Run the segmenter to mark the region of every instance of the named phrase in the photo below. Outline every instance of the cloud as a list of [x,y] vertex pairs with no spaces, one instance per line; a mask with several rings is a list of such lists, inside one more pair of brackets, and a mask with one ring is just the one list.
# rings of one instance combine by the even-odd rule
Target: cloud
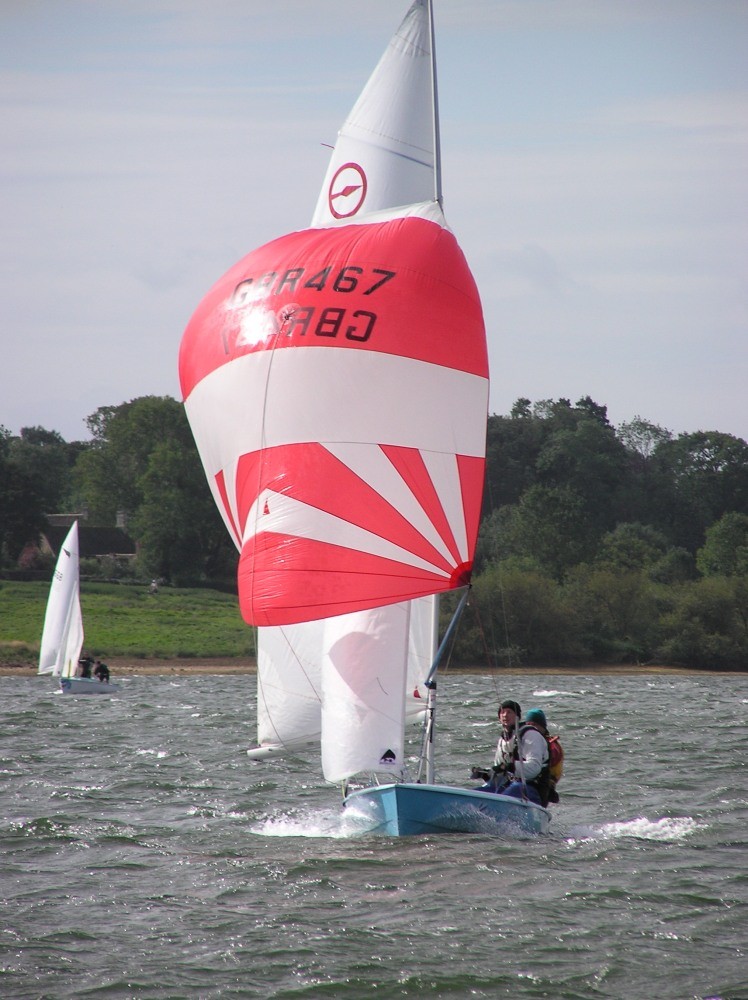
[[[682,3],[604,0],[467,0],[436,5],[446,214],[474,271],[484,300],[492,359],[492,410],[506,413],[516,397],[594,396],[618,423],[637,414],[677,431],[707,426],[748,437],[744,280],[748,82],[742,45],[748,10],[742,2]],[[176,357],[182,329],[203,294],[228,267],[255,246],[309,222],[327,161],[327,148],[406,4],[372,4],[366,0],[284,0],[272,5],[174,0],[59,4],[38,0],[4,7],[0,19],[0,128],[0,207],[4,228],[0,281],[0,422],[14,430],[38,423],[72,438],[84,434],[82,419],[99,407],[147,394],[177,394]]]

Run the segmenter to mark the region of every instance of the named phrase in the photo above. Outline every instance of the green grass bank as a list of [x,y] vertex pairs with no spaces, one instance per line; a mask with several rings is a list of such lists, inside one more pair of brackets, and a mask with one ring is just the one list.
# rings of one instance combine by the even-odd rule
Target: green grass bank
[[[81,585],[81,603],[85,635],[84,650],[93,656],[105,658],[183,660],[206,659],[255,659],[254,630],[243,622],[235,595],[208,589],[188,589],[161,587],[157,594],[150,594],[145,585],[113,584],[83,581]],[[49,583],[0,581],[0,664],[33,666],[37,663],[49,589]]]

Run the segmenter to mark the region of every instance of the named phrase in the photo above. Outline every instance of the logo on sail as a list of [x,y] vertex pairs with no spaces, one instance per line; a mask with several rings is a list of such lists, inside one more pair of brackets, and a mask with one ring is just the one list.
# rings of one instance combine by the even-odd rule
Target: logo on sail
[[390,749],[387,749],[379,760],[380,765],[389,766],[395,765],[397,763],[397,759],[396,755],[394,751]]
[[350,218],[358,212],[365,200],[368,187],[367,179],[362,167],[354,162],[348,162],[340,167],[335,173],[331,181],[328,192],[328,203],[331,214],[338,219]]

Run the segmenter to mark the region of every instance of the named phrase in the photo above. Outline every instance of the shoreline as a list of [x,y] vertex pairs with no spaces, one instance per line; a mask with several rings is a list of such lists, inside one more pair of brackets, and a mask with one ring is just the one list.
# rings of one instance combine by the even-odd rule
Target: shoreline
[[[116,676],[185,675],[249,675],[257,673],[255,661],[240,661],[221,658],[205,658],[184,660],[153,658],[138,659],[122,657],[110,657],[103,661],[109,666],[112,678]],[[37,676],[37,668],[33,665],[0,663],[0,676]]]
[[[195,676],[216,675],[254,675],[257,671],[255,660],[234,660],[223,658],[204,658],[180,661],[160,658],[142,659],[123,657],[111,657],[104,661],[109,665],[112,676],[128,676],[191,675]],[[446,668],[442,674],[515,675],[530,677],[534,674],[562,675],[647,675],[740,674],[748,671],[704,670],[663,665],[623,665],[600,664],[583,666],[527,667],[458,667]],[[28,664],[0,663],[0,677],[28,677],[37,676],[37,666]]]

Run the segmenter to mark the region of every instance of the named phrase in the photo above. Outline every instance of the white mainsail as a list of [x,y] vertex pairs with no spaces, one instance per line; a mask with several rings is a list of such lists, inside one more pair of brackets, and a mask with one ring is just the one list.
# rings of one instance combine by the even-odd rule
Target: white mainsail
[[47,605],[41,643],[38,673],[66,677],[75,676],[84,639],[84,635],[79,593],[79,555],[78,524],[77,520],[72,526],[61,547],[54,573]]
[[[355,703],[358,722],[364,716],[373,719],[374,743],[364,749],[363,727],[355,726],[354,741],[367,770],[391,773],[393,768],[388,759],[378,766],[382,753],[377,751],[382,741],[402,748],[402,713],[406,722],[420,722],[426,704],[423,683],[434,657],[436,598],[428,597],[372,611],[355,613],[295,625],[258,628],[257,729],[258,746],[247,752],[255,760],[280,753],[318,749],[321,741],[328,748],[323,756],[323,772],[328,780],[337,781],[341,764],[335,759],[345,740],[336,720],[338,713],[345,719]],[[376,678],[373,690],[397,691],[397,707],[369,708],[359,686],[368,683],[369,675]],[[387,648],[383,638],[398,636],[398,640]],[[396,685],[388,678],[393,670],[397,672]],[[327,739],[323,739],[323,720]],[[403,656],[406,662],[403,681]]]
[[348,615],[341,619],[327,619],[327,651],[323,662],[322,767],[325,778],[330,781],[342,781],[355,774],[366,771],[389,772],[391,776],[402,777],[404,762],[405,697],[406,676],[403,667],[407,660],[410,605],[408,603]]

